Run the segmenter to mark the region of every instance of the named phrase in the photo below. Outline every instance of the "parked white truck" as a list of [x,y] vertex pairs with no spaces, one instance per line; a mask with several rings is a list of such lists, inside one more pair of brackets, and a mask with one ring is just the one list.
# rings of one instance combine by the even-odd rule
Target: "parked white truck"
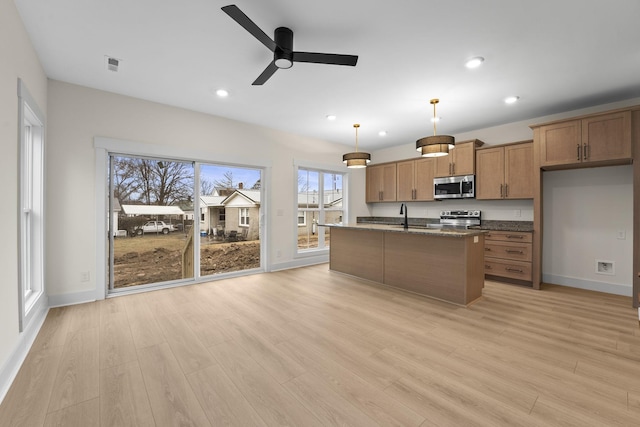
[[171,224],[168,224],[162,221],[149,221],[137,229],[136,230],[136,234],[140,235],[148,233],[157,233],[168,234],[173,231],[175,231],[175,227]]

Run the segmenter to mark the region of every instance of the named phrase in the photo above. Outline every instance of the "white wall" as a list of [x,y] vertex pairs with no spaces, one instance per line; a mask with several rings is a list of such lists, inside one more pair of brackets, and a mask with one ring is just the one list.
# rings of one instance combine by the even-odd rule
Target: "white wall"
[[[294,198],[295,194],[294,163],[342,168],[341,157],[350,147],[277,131],[209,115],[56,81],[49,81],[49,116],[48,187],[47,276],[49,294],[54,302],[70,301],[64,295],[89,295],[96,286],[96,246],[101,243],[96,239],[95,174],[96,166],[95,159],[94,136],[106,137],[155,145],[160,152],[163,147],[187,153],[200,153],[205,159],[236,159],[250,166],[271,163],[271,181],[267,185],[270,191],[266,216],[272,229],[273,238],[268,248],[268,254],[276,268],[295,263],[293,247],[294,238],[292,225],[295,221]],[[351,217],[362,214],[364,203],[364,174],[359,171],[349,180],[352,210]],[[82,271],[90,271],[91,281],[82,283],[80,279]]]
[[13,2],[9,0],[0,0],[0,50],[1,54],[0,69],[0,139],[2,146],[2,154],[0,158],[0,180],[3,184],[3,194],[0,206],[0,220],[4,226],[0,243],[0,269],[2,276],[0,291],[0,401],[4,395],[6,382],[14,373],[20,362],[20,347],[25,335],[18,332],[19,315],[18,308],[18,187],[17,183],[18,171],[18,113],[17,80],[21,78],[45,115],[47,106],[46,77],[24,28]]
[[[633,225],[631,212],[633,203],[632,166],[623,166],[547,172],[543,172],[543,214],[544,220],[543,243],[543,280],[547,282],[632,296],[632,277]],[[612,261],[615,265],[615,275],[596,274],[595,260]],[[620,233],[624,234],[624,239],[618,238]]]
[[[620,166],[611,168],[582,169],[564,172],[544,172],[543,194],[545,198],[543,248],[543,280],[558,284],[627,295],[631,295],[632,235],[632,175],[630,166]],[[480,139],[487,145],[493,145],[532,139],[533,133],[529,126],[546,122],[640,104],[640,97],[625,101],[566,112],[454,135],[457,141]],[[457,201],[409,203],[409,217],[438,218],[440,210],[457,208],[462,209],[482,209],[482,218],[494,220],[533,220],[533,206],[531,201],[499,201]],[[613,242],[610,253],[616,260],[616,276],[608,276],[594,273],[593,258],[603,253],[601,240],[607,241],[617,234],[621,224],[626,227],[626,240]],[[372,159],[375,164],[417,157],[414,141],[403,145],[373,152]],[[591,224],[586,224],[578,232],[561,232],[567,224],[562,214],[568,212],[581,212],[585,210],[595,211],[593,221],[599,224],[595,227]],[[369,216],[399,216],[399,203],[376,203],[369,205]],[[553,193],[558,191],[558,179],[563,173],[572,178],[561,184],[567,194],[579,194],[581,197],[566,197],[561,200],[549,199]],[[605,221],[604,208],[616,210],[616,221]],[[612,193],[606,193],[598,183],[603,182],[611,182],[607,189],[616,188]],[[578,260],[573,254],[583,254]],[[563,207],[554,211],[556,204]],[[584,182],[593,184],[585,187]]]

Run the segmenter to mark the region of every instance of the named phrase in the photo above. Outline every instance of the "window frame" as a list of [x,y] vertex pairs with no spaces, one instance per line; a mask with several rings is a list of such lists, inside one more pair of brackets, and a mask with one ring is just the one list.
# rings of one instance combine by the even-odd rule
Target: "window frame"
[[[250,208],[246,207],[240,207],[239,210],[239,219],[238,226],[241,227],[250,227]],[[247,214],[243,216],[243,211]],[[244,221],[246,218],[246,222]]]
[[19,239],[18,262],[19,331],[23,332],[38,314],[46,309],[48,303],[47,299],[44,276],[45,256],[45,196],[46,172],[45,168],[46,124],[44,115],[21,79],[18,79],[18,140],[19,174],[18,184],[19,202]]
[[[305,212],[305,226],[307,226],[306,212],[318,212],[318,224],[324,223],[325,219],[325,213],[332,211],[342,211],[342,218],[348,218],[348,191],[349,171],[344,167],[337,167],[334,165],[326,165],[314,164],[306,162],[298,162],[294,161],[294,213],[299,212]],[[318,206],[311,208],[301,208],[298,204],[298,178],[300,170],[306,170],[320,173],[318,174]],[[340,209],[334,208],[325,208],[324,197],[324,176],[327,174],[333,174],[342,176],[342,206]],[[319,247],[309,248],[298,248],[298,230],[300,226],[297,223],[298,214],[294,214],[295,219],[293,242],[294,254],[294,258],[298,258],[321,255],[328,255],[329,251],[329,247],[324,245],[325,227],[317,227],[316,231],[319,241]]]

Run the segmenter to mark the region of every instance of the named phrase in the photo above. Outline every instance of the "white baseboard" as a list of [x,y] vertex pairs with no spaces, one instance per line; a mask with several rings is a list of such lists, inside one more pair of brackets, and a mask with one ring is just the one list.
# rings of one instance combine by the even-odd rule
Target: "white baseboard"
[[14,349],[5,363],[0,370],[0,404],[3,401],[11,385],[15,379],[35,340],[46,318],[49,309],[46,304],[43,304],[36,314],[35,312],[33,317],[25,329],[20,335]]
[[96,301],[96,293],[95,289],[90,291],[78,292],[69,294],[55,295],[49,295],[49,306],[53,308],[53,307],[57,307],[66,306]]
[[329,262],[329,254],[322,254],[324,255],[313,256],[300,258],[285,262],[271,264],[269,271],[277,271],[308,266],[320,264]]
[[554,284],[606,293],[625,296],[632,296],[633,290],[632,285],[624,285],[611,283],[590,281],[588,280],[574,278],[547,274],[543,274],[542,279],[544,283]]

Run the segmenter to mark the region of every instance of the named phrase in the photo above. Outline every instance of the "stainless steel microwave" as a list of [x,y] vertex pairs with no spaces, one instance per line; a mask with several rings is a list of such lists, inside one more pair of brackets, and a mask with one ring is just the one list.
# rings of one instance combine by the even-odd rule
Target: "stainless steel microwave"
[[475,198],[475,175],[466,175],[464,176],[458,176],[439,178],[434,178],[434,199],[440,199],[471,198]]

